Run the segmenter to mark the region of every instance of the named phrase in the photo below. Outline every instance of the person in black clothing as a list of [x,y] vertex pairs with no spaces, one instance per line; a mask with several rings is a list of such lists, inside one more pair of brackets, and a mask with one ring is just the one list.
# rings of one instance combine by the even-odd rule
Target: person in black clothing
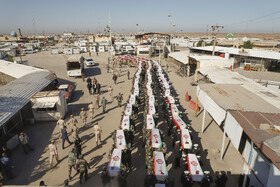
[[101,86],[98,82],[96,85],[96,90],[100,96],[100,92]]
[[90,77],[88,77],[87,80],[87,84],[92,83],[92,81]]
[[12,152],[10,149],[8,149],[4,144],[1,149],[0,154],[1,155],[4,153],[6,153],[7,157],[10,158],[11,158]]
[[89,92],[92,96],[92,90],[91,92],[92,87],[92,83],[90,81],[87,85],[87,87],[89,91]]
[[74,142],[76,154],[76,156],[78,159],[81,154],[82,148],[81,144],[82,146],[82,142],[79,136],[77,135]]
[[219,174],[216,178],[215,183],[216,185],[214,186],[219,187],[225,187],[226,186],[227,178],[226,173],[222,171],[221,174]]
[[128,149],[124,149],[122,153],[122,159],[121,157],[122,161],[122,163],[127,167],[125,168],[129,168],[130,170],[131,166],[131,154],[129,150]]
[[71,146],[72,142],[69,141],[68,135],[66,130],[66,126],[63,126],[63,129],[61,129],[61,133],[62,143],[62,149],[64,149],[64,147],[65,139]]
[[103,167],[101,174],[101,177],[103,186],[104,186],[107,187],[105,186],[110,186],[111,181],[111,177],[109,176],[107,171],[107,167]]

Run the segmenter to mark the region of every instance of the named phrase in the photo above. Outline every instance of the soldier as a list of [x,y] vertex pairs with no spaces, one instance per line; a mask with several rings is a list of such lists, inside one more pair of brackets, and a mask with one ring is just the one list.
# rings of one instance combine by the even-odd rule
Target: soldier
[[74,142],[75,149],[77,158],[81,155],[82,147],[82,142],[79,136],[77,135]]
[[121,107],[123,98],[122,94],[119,92],[118,97],[117,95],[118,106]]
[[60,116],[60,118],[57,122],[57,126],[58,124],[60,128],[63,129],[64,124],[65,126],[65,121],[64,121],[62,116]]
[[98,145],[98,140],[101,144],[101,136],[102,130],[99,124],[98,125],[98,121],[94,123],[95,125],[93,127],[95,132],[96,142],[97,147]]
[[96,91],[94,95],[95,107],[97,110],[99,107],[99,100],[100,98],[97,91]]
[[81,108],[80,117],[82,121],[84,124],[85,126],[86,124],[87,114],[85,110],[84,112],[84,108]]
[[76,118],[75,118],[73,114],[72,115],[71,113],[70,118],[68,122],[68,126],[69,124],[72,125],[73,123],[77,124],[78,122]]
[[88,176],[87,177],[88,173],[88,169],[90,169],[90,167],[86,160],[83,157],[83,155],[79,155],[77,162],[77,168],[79,169],[80,173],[80,184],[82,184],[83,177],[85,177],[85,181],[87,180]]
[[108,74],[110,69],[109,63],[108,63],[106,67],[107,71]]
[[55,144],[55,141],[53,140],[52,139],[51,144],[48,145],[48,146],[50,153],[50,169],[52,166],[53,158],[55,158],[58,164],[58,153],[57,148]]
[[76,138],[77,135],[78,137],[78,132],[79,130],[77,126],[76,127],[76,123],[71,124],[73,125],[71,130],[73,139],[75,140]]
[[75,170],[76,168],[76,164],[75,166],[76,162],[75,149],[73,148],[72,147],[68,155],[68,172],[69,180],[73,179],[72,178],[71,176],[72,166]]
[[103,114],[104,113],[106,112],[106,108],[107,100],[106,101],[105,97],[103,97],[101,102],[103,110]]
[[130,77],[129,79],[130,76],[130,72],[131,71],[127,70],[127,76],[129,81]]
[[113,101],[113,88],[110,86],[108,90],[110,96],[112,101]]
[[91,101],[88,107],[88,110],[90,118],[93,119],[94,117],[94,106],[92,101]]

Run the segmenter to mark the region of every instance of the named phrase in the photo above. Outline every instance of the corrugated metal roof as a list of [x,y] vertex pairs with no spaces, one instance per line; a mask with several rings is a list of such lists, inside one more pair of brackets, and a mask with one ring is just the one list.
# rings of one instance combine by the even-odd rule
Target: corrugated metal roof
[[[271,59],[280,60],[280,53],[275,51],[262,50],[250,49],[246,49],[247,52],[248,50],[248,54],[239,54],[240,49],[236,48],[223,47],[217,46],[215,48],[215,52],[226,53],[237,55],[246,56],[261,58]],[[194,49],[206,51],[213,51],[213,46],[207,46],[205,47],[191,47],[191,49]]]
[[[253,112],[274,113],[279,113],[280,115],[280,109],[274,106],[267,102],[263,99],[252,92],[244,88],[240,85],[232,84],[200,84],[197,89],[199,90],[200,89],[204,91],[210,98],[222,108],[225,110],[230,110],[249,111]],[[198,94],[199,96],[199,91]]]
[[179,51],[181,52],[177,52],[169,53],[168,56],[184,64],[188,64],[189,59],[188,61],[189,52],[187,51]]
[[242,87],[255,94],[269,103],[280,110],[280,93],[275,92],[266,87],[263,86],[257,83],[252,80],[241,75],[237,73],[227,69],[215,67],[204,67],[199,69],[199,72],[205,76],[207,75],[207,78],[211,80],[211,82],[215,83],[216,84],[237,84],[242,86]]
[[[276,125],[280,126],[280,114],[271,114],[252,112],[229,111],[230,113],[240,125],[248,136],[254,143],[273,164],[279,169],[280,169],[280,151],[279,147],[280,133],[274,130],[273,131],[273,126]],[[272,129],[264,130],[260,129],[260,124],[269,124],[271,128]]]
[[6,122],[15,114],[25,105],[27,104],[32,96],[43,89],[52,82],[52,80],[51,73],[47,71],[43,70],[42,71],[31,73],[15,80],[1,87],[0,88],[0,126],[1,126]]

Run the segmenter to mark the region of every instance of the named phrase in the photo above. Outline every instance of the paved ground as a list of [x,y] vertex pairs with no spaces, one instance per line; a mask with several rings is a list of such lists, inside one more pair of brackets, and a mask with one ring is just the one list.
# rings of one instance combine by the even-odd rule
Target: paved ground
[[[67,156],[70,149],[70,146],[63,150],[61,148],[61,139],[59,139],[59,127],[52,123],[39,123],[34,126],[27,128],[26,132],[31,137],[32,145],[36,150],[25,156],[20,149],[15,150],[13,157],[16,166],[15,173],[17,177],[9,182],[9,184],[38,185],[41,180],[44,180],[46,184],[54,186],[61,185],[68,175],[67,166]],[[189,121],[193,130],[194,143],[200,144],[202,149],[203,169],[211,171],[213,177],[217,171],[223,171],[227,172],[228,180],[227,186],[236,186],[238,180],[237,176],[242,172],[242,162],[241,157],[234,147],[226,140],[227,149],[223,160],[221,160],[219,151],[221,148],[223,134],[219,127],[212,121],[210,116],[206,114],[206,119],[205,124],[208,124],[204,133],[200,133],[201,129],[202,113],[195,117],[193,111],[189,109],[188,104],[184,99],[187,90],[193,99],[195,98],[196,87],[190,86],[191,78],[180,77],[176,72],[177,67],[169,65],[168,75],[175,89],[173,94],[179,98],[181,106],[178,108],[184,113],[183,120]],[[101,186],[101,179],[99,174],[103,167],[108,165],[107,154],[113,142],[111,136],[113,131],[118,128],[121,118],[122,108],[117,107],[117,101],[108,104],[106,115],[101,113],[102,109],[95,111],[95,119],[85,126],[81,125],[80,118],[78,126],[82,129],[81,137],[84,143],[82,152],[89,163],[92,169],[89,170],[90,178],[83,186]],[[75,85],[75,94],[71,103],[69,103],[69,108],[77,117],[81,107],[87,106],[93,97],[88,92],[85,82],[82,82],[81,78],[69,78],[66,74],[64,55],[50,55],[48,51],[42,53],[25,56],[24,58],[29,60],[30,65],[44,68],[50,70],[54,70],[59,78],[59,83],[66,82]],[[113,87],[115,96],[118,92],[124,93],[124,102],[128,99],[132,85],[132,79],[128,80],[125,72],[122,72],[117,85],[113,85],[112,74],[106,73],[106,68],[108,53],[100,53],[98,57],[94,55],[93,59],[99,63],[97,66],[86,69],[86,76],[96,77],[102,86],[102,92],[101,99],[104,95],[109,101],[109,95],[106,90],[111,86]],[[142,127],[141,118],[137,119],[135,143],[132,155],[132,164],[134,168],[127,178],[128,186],[143,186],[146,173],[145,166],[144,150],[141,146]],[[180,186],[180,175],[183,170],[182,168],[174,169],[174,150],[171,146],[171,138],[163,137],[168,146],[168,162],[169,176],[175,180],[175,186]],[[50,139],[56,139],[59,153],[60,161],[58,165],[52,169],[47,168],[49,161],[49,154],[47,148]],[[93,122],[98,120],[103,129],[102,138],[103,142],[98,149],[95,145],[95,139],[93,130],[91,127]],[[78,175],[71,180],[70,185],[79,186]],[[159,126],[166,134],[167,126],[161,121]],[[129,68],[132,77],[137,68]],[[117,186],[115,178],[112,182],[112,186]],[[161,114],[157,117],[161,120]],[[161,63],[165,65],[165,60]],[[129,69],[125,66],[124,70]]]

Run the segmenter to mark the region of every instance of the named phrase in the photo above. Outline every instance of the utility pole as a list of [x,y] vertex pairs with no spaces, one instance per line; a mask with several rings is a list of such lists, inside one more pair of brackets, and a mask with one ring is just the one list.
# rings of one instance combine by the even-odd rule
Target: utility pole
[[109,35],[110,49],[110,62],[112,59],[112,43],[111,30],[111,26],[110,13],[110,9],[109,11]]
[[214,40],[213,49],[212,56],[216,55],[215,54],[216,39],[216,37],[219,31],[218,29],[220,28],[224,28],[224,26],[219,26],[218,23],[214,26],[211,26],[213,31],[214,31]]

